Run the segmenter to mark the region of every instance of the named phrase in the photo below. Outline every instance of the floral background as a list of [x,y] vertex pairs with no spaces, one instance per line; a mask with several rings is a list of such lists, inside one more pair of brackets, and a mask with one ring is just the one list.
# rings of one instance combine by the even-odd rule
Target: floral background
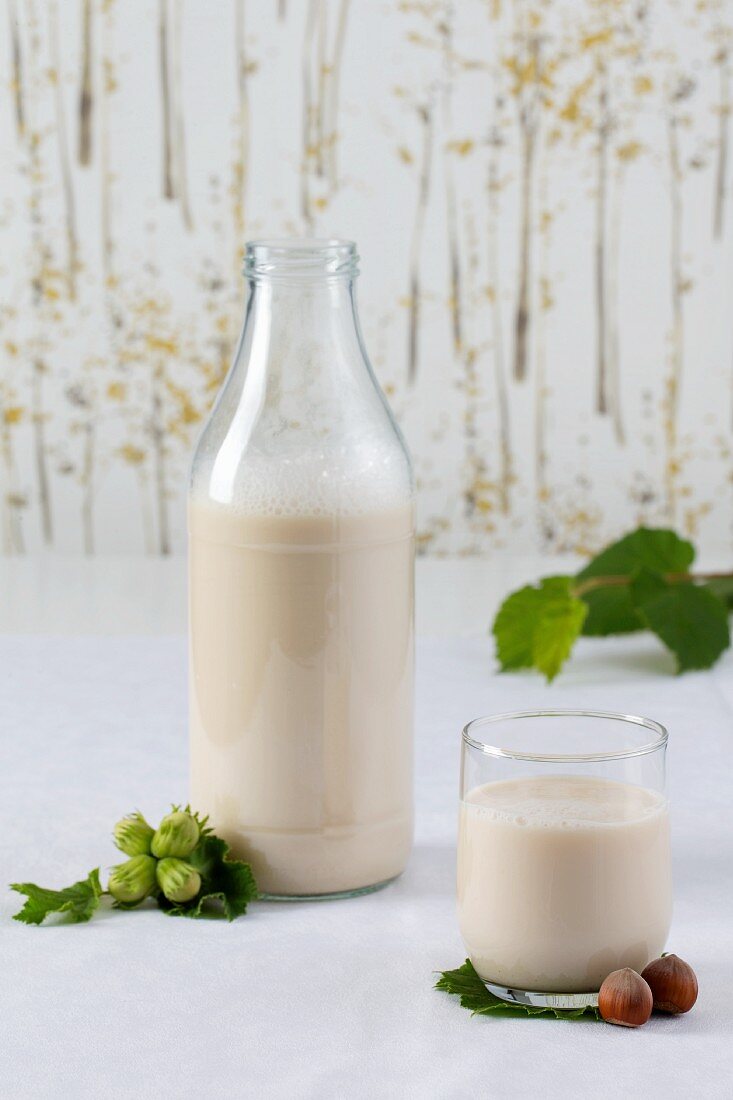
[[731,130],[733,0],[95,0],[2,0],[0,101],[0,536],[4,552],[68,551],[164,554],[184,550],[186,467],[200,424],[227,368],[243,311],[242,245],[249,236],[303,234],[355,237],[362,255],[361,314],[370,355],[413,450],[418,481],[421,549],[432,554],[589,549],[637,521],[672,524],[718,553],[733,542],[733,235]]

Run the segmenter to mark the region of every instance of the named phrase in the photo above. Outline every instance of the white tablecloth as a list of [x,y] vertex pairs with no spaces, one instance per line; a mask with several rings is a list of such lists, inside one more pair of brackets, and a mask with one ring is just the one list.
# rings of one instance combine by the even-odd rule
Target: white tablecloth
[[[4,1098],[140,1098],[216,1096],[269,1098],[438,1097],[730,1097],[733,1093],[733,766],[733,660],[730,655],[711,673],[669,677],[669,662],[650,638],[584,643],[566,674],[550,688],[532,676],[496,676],[486,639],[422,640],[418,653],[416,849],[406,875],[383,892],[359,899],[313,904],[257,904],[236,923],[173,921],[155,910],[104,914],[84,926],[31,928],[9,920],[22,899],[0,892],[0,1095]],[[670,947],[693,964],[700,980],[700,1002],[687,1017],[654,1019],[637,1033],[600,1024],[471,1017],[454,999],[433,990],[434,970],[459,966],[465,956],[455,921],[454,864],[459,728],[471,716],[538,705],[585,705],[651,715],[669,726],[676,902]],[[0,637],[0,880],[66,885],[94,866],[116,862],[108,831],[119,816],[138,806],[152,819],[186,796],[186,676],[183,638]]]

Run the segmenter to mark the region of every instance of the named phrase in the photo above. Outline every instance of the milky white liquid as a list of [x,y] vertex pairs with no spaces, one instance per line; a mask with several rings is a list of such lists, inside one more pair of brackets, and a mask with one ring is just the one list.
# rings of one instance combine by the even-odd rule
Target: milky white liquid
[[261,892],[289,895],[318,894],[352,890],[389,880],[404,869],[412,843],[413,511],[409,505],[348,515],[246,513],[194,500],[190,506],[191,804],[210,815],[216,831],[229,841],[236,855],[251,862]]
[[489,783],[471,790],[461,805],[459,830],[458,899],[460,929],[474,967],[483,978],[514,989],[555,992],[596,991],[609,972],[625,966],[640,971],[664,949],[671,916],[671,884],[667,803],[653,790],[593,777],[551,775]]

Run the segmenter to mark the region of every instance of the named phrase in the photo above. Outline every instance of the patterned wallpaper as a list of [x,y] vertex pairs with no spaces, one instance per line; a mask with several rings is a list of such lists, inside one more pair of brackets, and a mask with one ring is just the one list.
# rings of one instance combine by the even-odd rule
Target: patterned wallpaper
[[674,524],[717,554],[733,542],[733,235],[731,129],[733,0],[62,0],[3,0],[0,105],[0,534],[5,553],[57,551],[171,553],[185,548],[185,483],[190,450],[230,359],[243,311],[242,246],[247,237],[300,234],[353,236],[362,254],[361,313],[372,361],[412,447],[419,482],[420,548],[432,554],[588,549],[637,521]]

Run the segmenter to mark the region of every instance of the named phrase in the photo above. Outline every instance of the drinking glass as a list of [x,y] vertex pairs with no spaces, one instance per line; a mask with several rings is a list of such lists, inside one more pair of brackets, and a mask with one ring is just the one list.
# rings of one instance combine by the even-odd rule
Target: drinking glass
[[665,778],[666,729],[651,719],[616,713],[576,710],[542,710],[483,717],[469,723],[462,732],[461,793],[458,851],[458,912],[461,933],[475,969],[491,992],[508,1001],[565,1008],[597,1003],[597,991],[608,973],[625,966],[640,971],[663,951],[669,930],[672,900],[669,831]]

